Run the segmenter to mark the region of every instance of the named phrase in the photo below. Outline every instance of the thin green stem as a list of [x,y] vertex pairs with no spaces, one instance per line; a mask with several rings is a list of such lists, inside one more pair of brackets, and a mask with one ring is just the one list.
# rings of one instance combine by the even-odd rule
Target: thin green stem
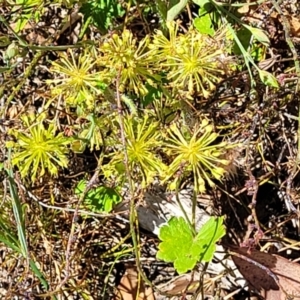
[[238,46],[241,51],[250,76],[252,85],[254,83],[255,83],[252,73],[251,67],[249,63],[250,63],[256,68],[259,70],[253,59],[250,54],[246,51],[244,47],[240,41],[235,31],[224,15],[228,15],[229,16],[237,22],[243,25],[243,24],[240,19],[239,19],[235,16],[226,10],[221,6],[218,5],[213,1],[210,2],[215,6],[216,9],[223,18],[223,19],[227,24],[226,23],[228,30],[229,30]]
[[[135,194],[135,190],[130,168],[129,165],[129,159],[126,144],[125,129],[123,113],[122,106],[122,101],[119,89],[120,84],[121,70],[120,68],[116,81],[116,87],[117,85],[116,93],[116,97],[118,113],[121,138],[121,142],[123,147],[124,155],[124,162],[128,183],[129,184],[130,200],[129,218],[130,224],[130,233],[132,238],[138,273],[138,286],[137,291],[139,291],[140,283],[140,277],[150,286],[155,290],[157,289],[151,282],[144,273],[144,272],[141,266],[140,256],[139,233],[137,212],[135,208],[135,201],[136,199]],[[137,292],[136,297],[137,299],[139,296],[139,292]]]

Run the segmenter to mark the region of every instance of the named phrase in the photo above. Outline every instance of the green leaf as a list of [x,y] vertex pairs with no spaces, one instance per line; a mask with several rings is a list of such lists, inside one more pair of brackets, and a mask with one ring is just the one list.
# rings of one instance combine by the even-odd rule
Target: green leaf
[[[252,34],[251,33],[248,29],[244,28],[240,28],[242,29],[237,32],[237,37],[244,48],[244,49],[248,49],[248,48],[250,45],[251,38]],[[234,41],[233,48],[232,50],[234,54],[239,55],[243,54],[242,53],[242,51],[236,41]]]
[[18,53],[19,49],[18,50],[18,45],[14,42],[12,42],[7,48],[5,52],[4,51],[4,55],[3,58],[5,62],[7,62],[13,58],[15,58]]
[[193,246],[193,236],[191,231],[188,225],[183,218],[173,218],[169,220],[169,221],[167,226],[163,226],[160,230],[159,237],[163,242],[159,245],[159,250],[157,254],[157,258],[169,262],[173,262],[175,267],[179,274],[187,272],[189,270],[193,269],[198,259],[198,254],[200,249],[196,250]]
[[270,45],[270,41],[268,37],[264,32],[263,30],[256,28],[243,24],[245,28],[247,28],[252,34],[256,40],[263,44],[263,45],[268,46]]
[[264,70],[259,70],[259,75],[262,82],[266,85],[271,86],[277,88],[279,88],[279,85],[277,79],[270,73]]
[[210,1],[211,0],[194,0],[193,2],[198,5],[200,6],[200,8],[198,14],[199,17],[203,16],[203,15],[208,13],[212,10],[213,6]]
[[23,14],[17,21],[15,27],[15,32],[18,33],[23,30],[25,26],[28,22],[30,18],[30,15],[28,14]]
[[185,7],[187,5],[188,1],[189,0],[173,0],[171,1],[170,2],[169,9],[167,13],[167,21],[171,21],[175,19]]
[[212,259],[215,249],[215,243],[226,233],[222,224],[223,218],[210,218],[208,222],[204,225],[198,234],[194,238],[193,232],[188,223],[182,217],[178,218],[175,217],[170,219],[167,225],[163,226],[160,230],[159,237],[162,241],[159,246],[159,250],[157,253],[157,258],[169,262],[173,262],[176,269],[179,274],[184,273],[194,268],[197,262],[204,261],[209,261]]
[[[121,197],[114,189],[107,187],[103,186],[99,186],[99,187],[89,190],[85,197],[84,202],[84,203],[87,207],[93,211],[98,212],[109,212],[113,209],[114,205],[115,205],[121,201]],[[77,185],[75,189],[75,194],[79,195],[80,196],[84,192],[87,182],[87,181],[83,179]]]
[[199,32],[203,34],[213,35],[215,32],[212,25],[211,19],[209,15],[210,14],[206,14],[202,16],[194,19],[194,25]]
[[201,246],[200,259],[200,261],[207,262],[211,261],[213,257],[216,248],[216,244],[225,234],[225,229],[223,223],[223,217],[211,217],[201,228],[197,235],[196,239]]
[[76,195],[80,195],[84,192],[86,185],[86,180],[83,180],[79,181],[79,182],[75,188],[75,193]]
[[168,5],[165,1],[161,0],[157,0],[156,3],[156,7],[159,14],[160,18],[163,22],[165,22],[167,18]]
[[10,43],[11,45],[11,43],[10,39],[6,36],[0,36],[0,46],[1,48],[4,47],[8,46]]
[[43,274],[37,266],[35,262],[31,259],[30,258],[29,263],[31,268],[34,273],[39,279],[45,289],[48,290],[49,286],[46,280],[44,275]]
[[99,0],[97,1],[93,0],[89,0],[85,2],[84,0],[79,12],[83,13],[85,20],[91,17],[93,23],[102,33],[106,33],[108,29],[112,26],[115,19],[124,15],[125,11],[119,1],[115,0],[109,0],[111,1],[103,0]]
[[146,87],[148,91],[148,93],[143,97],[141,101],[142,101],[143,107],[147,107],[148,105],[153,103],[155,100],[156,99],[160,99],[163,93],[162,88],[160,87],[157,88],[153,86],[148,83],[146,83]]
[[254,60],[259,62],[263,60],[264,60],[265,56],[265,52],[264,48],[266,48],[260,45],[262,44],[254,43],[252,48],[250,52],[251,56]]

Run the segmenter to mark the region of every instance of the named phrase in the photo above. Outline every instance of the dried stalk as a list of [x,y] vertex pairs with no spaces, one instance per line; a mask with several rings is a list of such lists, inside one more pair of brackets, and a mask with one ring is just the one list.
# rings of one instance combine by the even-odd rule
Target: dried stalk
[[[279,14],[281,18],[286,41],[288,45],[293,56],[297,78],[297,82],[296,87],[295,94],[297,94],[299,90],[300,66],[298,58],[298,55],[293,42],[290,35],[290,25],[287,18],[282,11],[279,5],[275,0],[271,0],[272,3],[275,9]],[[297,136],[298,140],[296,161],[290,174],[287,180],[286,192],[287,200],[289,203],[290,209],[299,216],[299,212],[297,210],[294,206],[291,200],[291,190],[293,178],[295,177],[298,172],[298,169],[300,161],[300,101],[298,107],[298,119],[297,117],[298,123]]]

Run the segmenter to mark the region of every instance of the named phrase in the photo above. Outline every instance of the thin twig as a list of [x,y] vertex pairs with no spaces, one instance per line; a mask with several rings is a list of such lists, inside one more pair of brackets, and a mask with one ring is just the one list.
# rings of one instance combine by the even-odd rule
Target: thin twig
[[[21,182],[16,179],[15,181],[16,181],[18,185],[22,190],[26,192],[26,193],[29,197],[40,205],[46,208],[62,211],[67,212],[76,212],[76,209],[51,205],[44,203],[40,200],[32,193],[26,189],[26,188]],[[111,217],[115,217],[118,213],[96,213],[84,210],[79,209],[78,211],[77,209],[78,214],[90,216],[105,218]]]
[[[251,169],[249,159],[250,145],[251,139],[254,135],[255,129],[259,120],[259,112],[254,116],[248,140],[247,139],[245,143],[246,147],[246,153],[245,157],[247,174],[248,174],[249,178],[245,185],[246,191],[247,189],[247,194],[252,196],[251,203],[249,207],[251,211],[251,215],[254,221],[257,232],[260,232],[260,225],[256,212],[256,207],[258,188],[259,185],[256,179],[253,175]],[[254,228],[253,227],[251,223],[248,223],[248,228],[243,244],[247,244],[250,240],[250,236]],[[259,108],[262,109],[264,105],[264,103],[262,103]]]
[[61,289],[65,284],[68,280],[70,276],[70,270],[71,252],[72,246],[76,240],[75,235],[75,231],[79,213],[79,208],[88,192],[92,187],[94,184],[98,182],[99,173],[101,168],[104,154],[103,155],[104,151],[103,152],[102,151],[98,160],[98,165],[96,170],[94,174],[87,184],[76,206],[73,216],[72,221],[67,247],[65,254],[66,262],[65,269],[65,278],[62,280],[57,289]]
[[[279,5],[275,0],[271,0],[272,3],[275,9],[279,14],[281,18],[282,22],[283,29],[285,34],[285,39],[288,45],[293,56],[297,78],[297,81],[295,93],[296,95],[299,89],[300,70],[300,66],[296,49],[294,45],[290,36],[290,25],[288,20],[282,11]],[[290,197],[291,193],[292,182],[298,171],[300,160],[300,101],[298,107],[298,126],[297,135],[298,141],[296,161],[290,174],[287,180],[286,190],[286,194],[290,207],[299,217],[299,213],[293,205]]]

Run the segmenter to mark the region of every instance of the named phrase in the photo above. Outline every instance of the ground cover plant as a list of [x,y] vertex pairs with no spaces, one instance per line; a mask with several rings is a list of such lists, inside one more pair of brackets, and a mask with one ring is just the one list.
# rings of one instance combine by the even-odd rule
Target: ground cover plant
[[[192,297],[216,297],[228,299],[257,295],[269,300],[273,297],[300,296],[299,285],[296,277],[286,278],[290,268],[296,268],[295,261],[283,268],[283,257],[250,254],[260,249],[294,260],[299,254],[298,198],[300,145],[299,108],[299,4],[286,1],[279,4],[275,0],[245,3],[207,0],[181,1],[138,1],[84,0],[80,1],[12,0],[0,2],[0,81],[1,196],[0,237],[1,253],[0,292],[3,299],[125,299],[160,299]],[[209,268],[221,243],[223,252],[232,255],[237,267],[251,286],[225,283],[223,279],[232,274],[230,268],[217,272]],[[148,208],[146,199],[150,192],[153,198],[161,197],[161,212]],[[165,224],[143,223],[151,213],[166,215]],[[179,280],[164,291],[162,284],[178,278],[181,274],[190,276],[185,285]],[[255,265],[257,277],[247,276],[247,269]],[[262,286],[256,278],[266,276],[269,280]],[[199,226],[200,210],[208,218]],[[168,204],[176,205],[176,211],[167,211]],[[181,196],[185,191],[188,195],[185,203]],[[144,214],[140,207],[145,207],[149,210]]]

